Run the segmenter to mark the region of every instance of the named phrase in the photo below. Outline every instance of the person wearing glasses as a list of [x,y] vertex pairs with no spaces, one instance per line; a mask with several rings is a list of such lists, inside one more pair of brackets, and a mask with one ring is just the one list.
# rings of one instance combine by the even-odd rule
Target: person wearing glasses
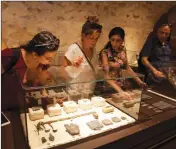
[[[34,36],[28,43],[17,48],[7,48],[2,50],[1,53],[1,66],[2,88],[2,109],[14,108],[18,108],[22,103],[24,101],[19,99],[17,94],[18,94],[20,89],[19,82],[15,76],[14,73],[14,69],[19,75],[19,76],[24,84],[28,83],[31,81],[36,81],[36,78],[40,78],[43,76],[42,75],[51,63],[53,59],[56,54],[59,47],[60,40],[55,36],[51,33],[47,31],[42,31]],[[39,72],[37,73],[33,73],[29,76],[29,72]],[[47,78],[47,80],[50,76],[49,77],[46,73]]]
[[[94,75],[96,71],[96,66],[98,65],[98,61],[96,53],[96,48],[95,50],[96,44],[100,36],[102,31],[102,27],[99,23],[98,17],[97,19],[96,16],[89,16],[84,24],[83,23],[81,34],[81,38],[77,41],[68,47],[68,49],[65,54],[64,57],[63,64],[65,67],[68,74],[72,79],[72,81],[80,81],[78,82],[84,81],[88,81],[92,79],[94,79]],[[88,87],[90,85],[89,83]]]
[[86,63],[87,61],[91,62],[92,60],[96,58],[95,51],[96,53],[95,48],[96,44],[101,34],[102,30],[102,26],[98,23],[100,21],[94,16],[89,16],[84,24],[83,23],[81,34],[81,39],[69,46],[69,47],[65,54],[64,59],[64,65],[67,66],[72,66],[70,65],[77,67],[82,63]]
[[1,51],[1,56],[2,60],[1,65],[2,65],[2,69],[1,73],[3,73],[10,70],[11,69],[16,69],[21,67],[32,68],[37,68],[40,64],[45,65],[49,65],[52,61],[57,52],[59,45],[60,40],[58,39],[48,31],[42,31],[34,36],[26,45],[22,45],[18,48],[7,48]]
[[151,85],[156,83],[160,83],[165,77],[165,76],[161,69],[160,69],[164,63],[165,64],[171,60],[171,53],[172,53],[171,49],[169,45],[170,36],[171,32],[171,25],[167,24],[161,24],[156,31],[156,33],[152,32],[149,34],[148,38],[145,43],[140,53],[138,62],[139,66],[139,70],[143,71],[146,75],[146,81],[148,85]]
[[[123,77],[122,74],[122,72],[124,69],[128,71],[130,75],[135,76],[137,76],[136,75],[129,65],[126,53],[126,48],[125,50],[124,43],[125,33],[122,27],[116,27],[112,29],[109,34],[109,40],[105,46],[100,52],[99,57],[100,55],[100,60],[107,75],[107,78],[118,78]],[[118,92],[121,94],[124,99],[128,100],[132,99],[130,95],[122,89],[125,89],[125,84],[127,85],[125,80],[118,80],[120,81],[112,80],[108,80],[107,82]],[[138,77],[135,77],[135,80],[140,86],[145,85]]]

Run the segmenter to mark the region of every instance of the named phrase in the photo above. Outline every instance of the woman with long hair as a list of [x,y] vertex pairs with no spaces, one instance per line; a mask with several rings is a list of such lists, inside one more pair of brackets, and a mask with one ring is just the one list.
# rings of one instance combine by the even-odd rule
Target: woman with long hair
[[125,34],[124,30],[120,27],[116,27],[112,29],[109,34],[109,40],[103,49],[100,53],[100,59],[104,69],[106,73],[106,76],[109,80],[106,81],[118,92],[123,96],[124,96],[124,99],[131,99],[131,96],[122,89],[125,88],[125,81],[122,79],[118,80],[120,81],[112,80],[109,79],[113,78],[118,78],[123,77],[122,74],[122,72],[124,69],[128,71],[131,76],[134,76],[135,81],[141,86],[144,84],[136,75],[129,65],[127,57],[126,50],[124,44]]

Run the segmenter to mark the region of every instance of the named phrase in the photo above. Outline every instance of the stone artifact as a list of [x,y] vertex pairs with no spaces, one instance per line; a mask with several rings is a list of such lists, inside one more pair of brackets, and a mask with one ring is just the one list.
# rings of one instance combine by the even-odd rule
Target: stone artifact
[[51,104],[47,105],[47,112],[50,117],[55,116],[61,115],[61,109],[60,105],[56,103],[57,104]]
[[57,130],[57,125],[54,123],[50,123],[51,129],[52,127],[53,132],[57,132],[58,128]]
[[44,137],[41,138],[42,142],[43,143],[47,142],[46,138]]
[[106,105],[106,99],[103,98],[99,96],[94,96],[96,97],[92,97],[91,100],[92,104],[97,107],[101,107]]
[[49,136],[49,140],[52,141],[54,141],[55,138],[54,137],[50,132]]
[[66,113],[72,113],[77,111],[77,104],[73,101],[67,101],[63,103],[63,108]]
[[117,117],[112,117],[112,119],[111,117],[112,121],[116,123],[121,121],[122,120]]
[[102,120],[102,123],[105,125],[112,125],[113,124],[111,120],[107,119],[103,119],[105,120]]
[[114,107],[112,106],[106,106],[102,108],[102,111],[105,113],[109,113],[114,111]]
[[125,108],[129,108],[134,106],[135,104],[141,102],[138,100],[129,100],[131,101],[124,102],[123,105]]
[[64,125],[66,129],[67,132],[71,135],[78,135],[80,133],[79,126],[75,124],[71,123],[72,124],[66,124]]
[[90,129],[95,130],[99,130],[104,126],[97,120],[92,120],[94,121],[87,122],[87,126],[88,125]]
[[98,119],[99,115],[98,117],[98,113],[94,112],[96,113],[91,114],[93,115],[95,119]]
[[78,100],[78,104],[80,109],[85,110],[91,109],[92,108],[92,104],[90,100],[88,99],[81,99],[83,100]]
[[126,120],[127,118],[123,116],[121,118],[122,120]]
[[45,124],[43,125],[45,129],[45,132],[49,132],[50,130],[50,125],[49,124]]
[[42,107],[31,107],[33,108],[29,108],[29,116],[30,120],[34,121],[35,120],[43,119],[44,117],[44,109],[43,111]]

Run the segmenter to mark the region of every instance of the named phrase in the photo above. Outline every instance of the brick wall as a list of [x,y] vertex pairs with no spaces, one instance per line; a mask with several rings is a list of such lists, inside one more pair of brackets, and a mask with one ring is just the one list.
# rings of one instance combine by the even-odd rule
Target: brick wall
[[[81,27],[85,21],[84,17],[90,15],[95,15],[99,17],[100,21],[103,26],[103,32],[97,44],[97,50],[100,51],[108,39],[108,34],[111,29],[116,26],[120,26],[124,28],[126,33],[126,46],[128,50],[136,51],[140,50],[148,34],[153,28],[154,24],[164,12],[167,12],[172,6],[176,5],[176,2],[120,2],[115,2],[2,2],[2,38],[9,47],[13,47],[17,46],[26,42],[30,39],[38,32],[42,30],[46,30],[50,31],[61,39],[61,44],[60,51],[65,51],[69,45],[75,41],[80,38]],[[135,52],[131,52],[128,56],[132,59],[134,59]]]

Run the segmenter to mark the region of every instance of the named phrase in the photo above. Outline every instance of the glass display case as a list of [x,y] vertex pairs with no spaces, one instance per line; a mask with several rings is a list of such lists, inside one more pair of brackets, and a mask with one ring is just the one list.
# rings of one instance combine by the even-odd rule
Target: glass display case
[[168,63],[157,63],[155,64],[154,62],[154,65],[158,65],[157,66],[162,73],[163,73],[165,77],[164,78],[160,78],[156,80],[157,82],[152,84],[151,87],[151,89],[149,89],[149,92],[151,92],[159,96],[161,96],[168,99],[176,101],[176,61],[172,61]]
[[[144,76],[139,74],[133,75],[129,72],[124,70],[120,73],[122,74],[120,78],[108,78],[106,74],[100,66],[95,70],[86,66],[78,68],[70,66],[66,67],[58,66],[50,66],[47,70],[40,67],[36,69],[17,70],[16,73],[20,81],[23,92],[21,92],[21,97],[22,103],[20,111],[20,115],[27,143],[31,149],[38,149],[45,148],[45,149],[63,145],[90,137],[95,136],[104,132],[108,132],[120,127],[134,123],[139,119],[139,115],[141,99],[143,89],[142,85],[138,85],[137,80],[140,79],[143,81]],[[113,82],[121,86],[124,92],[117,92],[113,87],[110,82]]]
[[129,65],[135,67],[139,66],[138,65],[138,62],[137,61],[139,57],[139,52],[130,50],[126,50],[128,61]]

